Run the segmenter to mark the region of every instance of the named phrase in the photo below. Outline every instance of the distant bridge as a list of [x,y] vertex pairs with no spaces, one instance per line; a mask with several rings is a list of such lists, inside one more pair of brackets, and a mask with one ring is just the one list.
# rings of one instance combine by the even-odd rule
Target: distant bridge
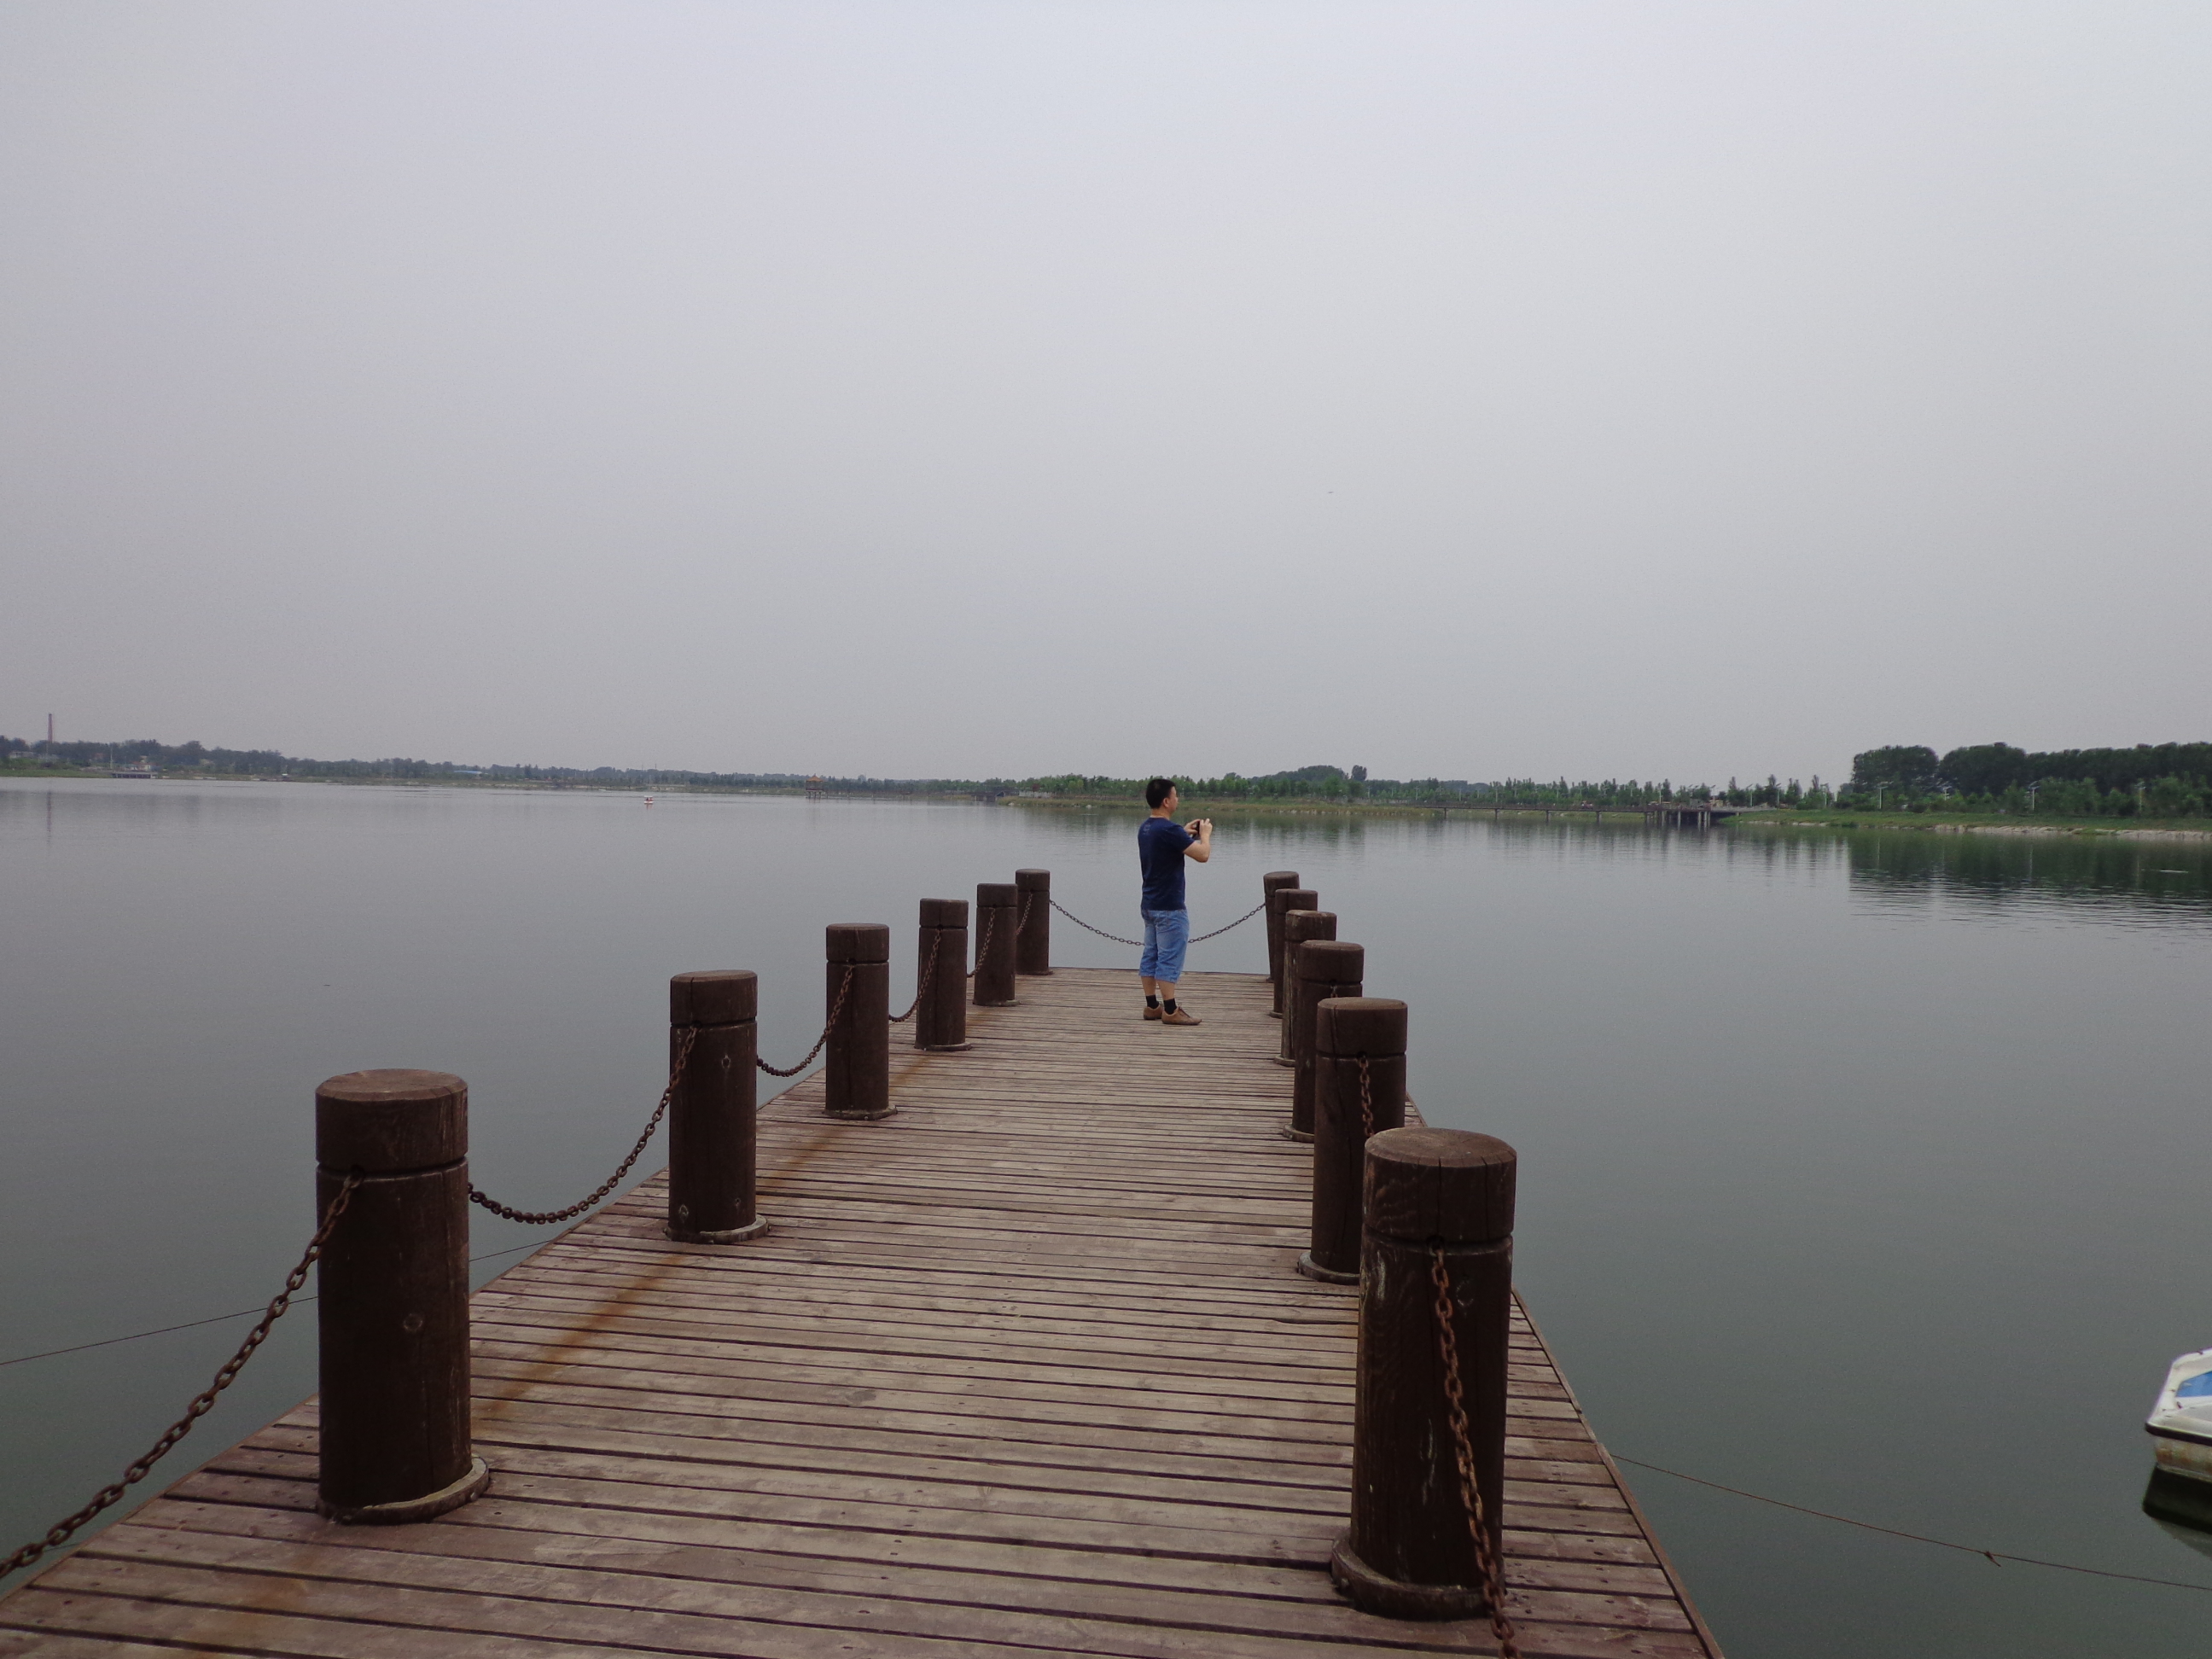
[[1771,811],[1771,807],[1733,805],[1721,803],[1682,800],[1603,806],[1588,801],[1568,805],[1512,805],[1508,803],[1441,809],[1448,813],[1450,810],[1488,811],[1495,821],[1505,812],[1541,813],[1547,823],[1556,817],[1588,816],[1601,823],[1608,813],[1616,817],[1636,817],[1661,826],[1708,828],[1717,821],[1741,814]]

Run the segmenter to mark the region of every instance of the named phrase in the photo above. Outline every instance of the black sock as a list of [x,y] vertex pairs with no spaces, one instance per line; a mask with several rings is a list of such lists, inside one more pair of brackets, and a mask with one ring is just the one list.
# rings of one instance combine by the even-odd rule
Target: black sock
[[1176,1012],[1177,1006],[1176,999],[1170,998],[1164,1000],[1163,1006],[1164,1013],[1171,1013]]
[[1160,1006],[1159,1000],[1156,994],[1147,994],[1145,1000],[1147,1007],[1157,1007]]

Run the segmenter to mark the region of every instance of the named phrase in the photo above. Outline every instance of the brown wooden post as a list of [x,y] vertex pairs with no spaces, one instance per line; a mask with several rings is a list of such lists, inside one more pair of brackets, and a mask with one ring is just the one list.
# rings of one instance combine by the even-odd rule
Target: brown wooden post
[[885,924],[830,924],[825,930],[826,957],[825,1011],[835,1015],[828,1025],[823,1103],[828,1116],[868,1121],[890,1115],[895,1109],[889,1100],[889,979],[890,927]]
[[974,1001],[977,1007],[1011,1006],[1015,1000],[1017,929],[1020,892],[1013,884],[979,884],[976,891],[976,959],[974,977]]
[[769,1228],[757,1209],[757,975],[749,970],[723,970],[678,974],[671,980],[671,1065],[673,1071],[688,1036],[691,1045],[670,1098],[667,1237],[682,1242],[727,1244],[757,1237]]
[[1015,872],[1015,884],[1019,893],[1020,908],[1018,918],[1016,958],[1016,972],[1021,975],[1042,976],[1050,975],[1050,871],[1040,869],[1021,869]]
[[1286,916],[1292,911],[1313,911],[1318,908],[1318,892],[1293,886],[1278,890],[1272,896],[1267,917],[1271,927],[1272,997],[1271,1016],[1280,1019],[1287,1000],[1287,957],[1291,942]]
[[1494,1557],[1500,1546],[1516,1152],[1492,1137],[1454,1130],[1401,1128],[1378,1134],[1367,1148],[1350,1529],[1335,1547],[1330,1568],[1338,1587],[1363,1610],[1393,1617],[1443,1620],[1476,1616],[1485,1607],[1470,1522],[1458,1474],[1439,1342],[1433,1249],[1442,1249],[1474,1467]]
[[[1275,1062],[1286,1067],[1294,1065],[1291,1024],[1286,1016],[1291,1000],[1292,976],[1291,964],[1297,946],[1311,939],[1334,939],[1337,919],[1334,913],[1320,911],[1310,905],[1291,906],[1284,912],[1285,969],[1282,985],[1279,988],[1285,1018],[1279,1031],[1279,1048]],[[1294,890],[1293,896],[1306,896],[1306,890]]]
[[1291,996],[1285,1023],[1292,1038],[1294,1073],[1291,1119],[1282,1133],[1294,1140],[1310,1141],[1315,1138],[1315,1074],[1313,1063],[1316,1016],[1318,1002],[1331,997],[1358,998],[1363,994],[1364,947],[1331,939],[1306,940],[1291,954]]
[[467,1088],[459,1078],[441,1073],[391,1068],[333,1076],[316,1091],[317,1216],[325,1213],[350,1174],[361,1176],[320,1256],[318,1310],[320,1376],[319,1510],[340,1523],[404,1523],[427,1519],[459,1506],[486,1490],[490,1471],[472,1451],[469,1347]]
[[1403,1001],[1382,999],[1331,997],[1316,1005],[1313,1056],[1315,1125],[1311,1248],[1297,1263],[1298,1273],[1323,1282],[1354,1284],[1359,1282],[1364,1152],[1370,1136],[1403,1126],[1407,1062],[1407,1007]]
[[963,900],[926,899],[921,900],[917,963],[918,1006],[913,1020],[915,1048],[932,1052],[960,1052],[971,1047],[965,1035],[969,903]]
[[1298,873],[1289,871],[1275,871],[1263,873],[1262,883],[1267,961],[1267,976],[1274,995],[1271,1013],[1279,1018],[1279,988],[1282,969],[1281,908],[1277,894],[1298,887]]

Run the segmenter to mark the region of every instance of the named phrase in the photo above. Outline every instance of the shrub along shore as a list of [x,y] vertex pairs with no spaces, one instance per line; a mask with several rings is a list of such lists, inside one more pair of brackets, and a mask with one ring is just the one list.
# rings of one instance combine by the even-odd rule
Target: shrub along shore
[[[1427,816],[1474,813],[1504,818],[1602,818],[1626,823],[1653,804],[1711,804],[1736,810],[1733,828],[1877,829],[2090,835],[2212,836],[2212,744],[2028,753],[1997,744],[1937,754],[1924,746],[1893,746],[1857,754],[1850,780],[1840,787],[1769,776],[1762,782],[1676,786],[1668,781],[1371,779],[1365,768],[1317,765],[1257,776],[1177,777],[1185,815]],[[563,768],[526,764],[477,766],[398,758],[331,761],[152,740],[40,744],[0,736],[0,775],[106,777],[118,772],[213,781],[276,780],[352,785],[708,793],[805,794],[808,798],[993,801],[1037,810],[1142,810],[1143,779],[1069,774],[983,780],[833,777],[793,773],[714,773],[668,769]]]

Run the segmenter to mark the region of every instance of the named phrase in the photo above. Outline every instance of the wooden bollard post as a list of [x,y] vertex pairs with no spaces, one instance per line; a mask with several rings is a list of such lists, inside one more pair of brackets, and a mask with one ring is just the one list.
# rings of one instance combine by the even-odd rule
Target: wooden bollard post
[[1297,1264],[1298,1273],[1323,1282],[1354,1284],[1359,1282],[1365,1145],[1371,1135],[1403,1127],[1407,1066],[1407,1008],[1402,1000],[1331,996],[1316,1004],[1312,1062],[1315,1106],[1311,1245]]
[[322,1252],[319,1263],[319,1512],[342,1523],[403,1523],[425,1520],[467,1503],[489,1486],[489,1470],[471,1448],[469,1340],[467,1087],[459,1077],[429,1071],[391,1069],[354,1073],[329,1079],[316,1092],[317,1215],[325,1215],[350,1175],[360,1177]]
[[1019,895],[1016,954],[1016,973],[1027,976],[1050,975],[1050,871],[1040,869],[1021,869],[1015,872],[1015,884]]
[[826,960],[825,1011],[830,1015],[825,1047],[824,1108],[827,1115],[843,1120],[872,1121],[887,1117],[895,1109],[889,1099],[889,978],[890,928],[886,924],[830,924],[825,930]]
[[965,1035],[969,904],[964,900],[925,899],[921,900],[917,963],[918,1001],[913,1024],[915,1048],[932,1052],[960,1052],[971,1047]]
[[1314,1046],[1316,1005],[1327,998],[1359,998],[1363,993],[1364,946],[1339,941],[1333,939],[1306,940],[1289,957],[1292,991],[1285,1024],[1293,1041],[1293,1088],[1291,1119],[1282,1133],[1290,1139],[1308,1142],[1315,1139],[1315,1093]]
[[974,978],[974,1001],[977,1007],[1011,1006],[1016,1000],[1016,938],[1019,899],[1018,889],[1012,884],[980,884],[976,890],[976,960]]
[[1494,1559],[1499,1560],[1516,1152],[1491,1136],[1452,1130],[1400,1128],[1377,1135],[1367,1146],[1350,1528],[1334,1548],[1330,1569],[1337,1586],[1361,1609],[1400,1619],[1450,1620],[1479,1615],[1486,1605],[1455,1455],[1438,1332],[1435,1252],[1441,1249],[1476,1480]]
[[724,970],[678,974],[671,980],[671,1067],[683,1056],[682,1070],[670,1097],[667,1237],[683,1242],[727,1244],[745,1241],[768,1231],[769,1224],[757,1211],[757,975],[749,970]]
[[[1279,1029],[1279,1050],[1274,1060],[1282,1066],[1294,1066],[1292,1026],[1287,1017],[1293,977],[1291,963],[1298,945],[1313,939],[1334,939],[1337,919],[1334,913],[1320,911],[1310,904],[1291,906],[1284,912],[1285,969],[1280,994],[1285,1023]],[[1290,896],[1310,897],[1310,890],[1294,890]]]
[[1270,926],[1272,1017],[1281,1018],[1286,1003],[1287,957],[1290,944],[1286,917],[1291,911],[1311,911],[1318,909],[1318,894],[1314,890],[1292,886],[1279,889],[1271,894],[1267,917]]
[[1275,871],[1263,873],[1262,883],[1267,961],[1267,975],[1271,988],[1271,1015],[1279,1018],[1283,947],[1281,925],[1282,908],[1277,895],[1298,887],[1298,873],[1289,871]]

